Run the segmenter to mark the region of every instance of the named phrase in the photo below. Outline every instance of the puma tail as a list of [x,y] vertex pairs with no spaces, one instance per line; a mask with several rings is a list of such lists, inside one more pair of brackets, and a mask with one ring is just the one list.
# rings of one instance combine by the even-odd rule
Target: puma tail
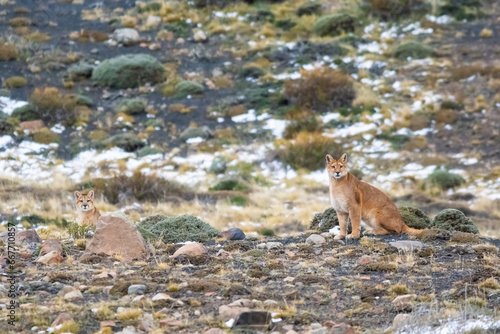
[[420,230],[408,227],[407,225],[404,225],[402,231],[403,233],[410,234],[419,234],[424,230]]

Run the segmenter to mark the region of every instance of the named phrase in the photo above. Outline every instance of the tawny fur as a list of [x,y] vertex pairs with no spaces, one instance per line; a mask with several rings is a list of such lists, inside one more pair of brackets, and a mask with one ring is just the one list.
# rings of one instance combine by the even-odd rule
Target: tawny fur
[[[360,238],[361,219],[367,224],[369,232],[378,235],[401,233],[418,234],[421,230],[412,229],[405,224],[399,211],[393,202],[381,191],[375,187],[361,181],[348,172],[347,161],[347,155],[344,153],[340,159],[336,160],[331,155],[326,155],[326,167],[329,177],[330,198],[331,206],[335,209],[338,216],[340,228],[340,234],[335,237],[336,239],[351,238]],[[347,236],[347,226],[349,217],[351,219],[352,233]]]
[[99,211],[94,204],[94,191],[90,190],[87,194],[83,194],[77,191],[74,194],[75,199],[76,203],[77,213],[77,217],[76,221],[78,225],[95,225],[97,221],[101,215]]

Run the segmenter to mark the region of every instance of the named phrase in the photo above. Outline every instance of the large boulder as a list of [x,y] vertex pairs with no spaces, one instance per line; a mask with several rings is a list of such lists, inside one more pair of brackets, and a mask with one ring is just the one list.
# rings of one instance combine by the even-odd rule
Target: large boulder
[[86,252],[94,253],[98,254],[103,253],[110,256],[118,255],[126,261],[131,261],[135,259],[143,259],[147,257],[147,245],[141,234],[133,223],[123,218],[108,215],[106,216],[101,216],[97,222],[93,238],[87,242],[86,248]]
[[[33,247],[39,244],[41,240],[37,233],[34,229],[29,229],[31,230],[17,231],[15,232],[15,236],[9,235],[9,231],[5,231],[0,234],[0,238],[6,245],[10,242],[14,242],[18,246],[24,247],[28,246],[29,247]],[[9,240],[9,236],[10,237],[11,240]]]
[[63,249],[61,243],[58,239],[48,239],[44,241],[44,242],[39,254],[39,258],[35,261],[46,264],[53,264],[60,263],[64,260],[62,255]]
[[150,55],[146,54],[127,54],[106,60],[92,71],[92,80],[99,85],[104,86],[109,86],[113,88],[131,88],[148,83],[156,84],[164,80],[165,69],[157,59]]

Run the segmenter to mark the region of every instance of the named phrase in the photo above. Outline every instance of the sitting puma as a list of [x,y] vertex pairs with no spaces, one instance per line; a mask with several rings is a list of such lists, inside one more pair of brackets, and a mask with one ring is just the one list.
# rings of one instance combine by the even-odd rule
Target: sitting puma
[[[405,224],[399,211],[393,202],[380,190],[358,179],[353,175],[348,173],[347,162],[347,155],[344,153],[340,159],[336,160],[330,155],[326,154],[326,167],[329,177],[329,185],[331,206],[335,209],[338,216],[340,228],[340,234],[334,238],[338,239],[349,238],[360,238],[361,219],[373,230],[366,232],[378,235],[400,233],[417,234],[421,231],[409,227]],[[347,236],[347,224],[350,216],[352,227],[352,233]]]
[[76,222],[80,225],[95,225],[97,221],[101,215],[98,209],[94,205],[94,191],[90,190],[87,194],[83,194],[78,191],[74,192],[75,201],[76,199],[77,217]]

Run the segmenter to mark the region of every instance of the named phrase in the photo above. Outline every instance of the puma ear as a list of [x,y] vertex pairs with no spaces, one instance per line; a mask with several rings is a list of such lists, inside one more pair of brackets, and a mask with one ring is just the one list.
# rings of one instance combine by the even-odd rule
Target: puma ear
[[326,162],[329,163],[333,162],[334,159],[333,158],[331,155],[327,154],[325,158],[326,158]]
[[75,191],[74,196],[77,201],[78,199],[81,195],[82,194],[78,191]]
[[94,191],[92,190],[91,189],[88,193],[88,196],[91,197],[89,198],[93,200],[94,198]]
[[345,163],[347,162],[347,154],[345,153],[341,156],[340,160]]

